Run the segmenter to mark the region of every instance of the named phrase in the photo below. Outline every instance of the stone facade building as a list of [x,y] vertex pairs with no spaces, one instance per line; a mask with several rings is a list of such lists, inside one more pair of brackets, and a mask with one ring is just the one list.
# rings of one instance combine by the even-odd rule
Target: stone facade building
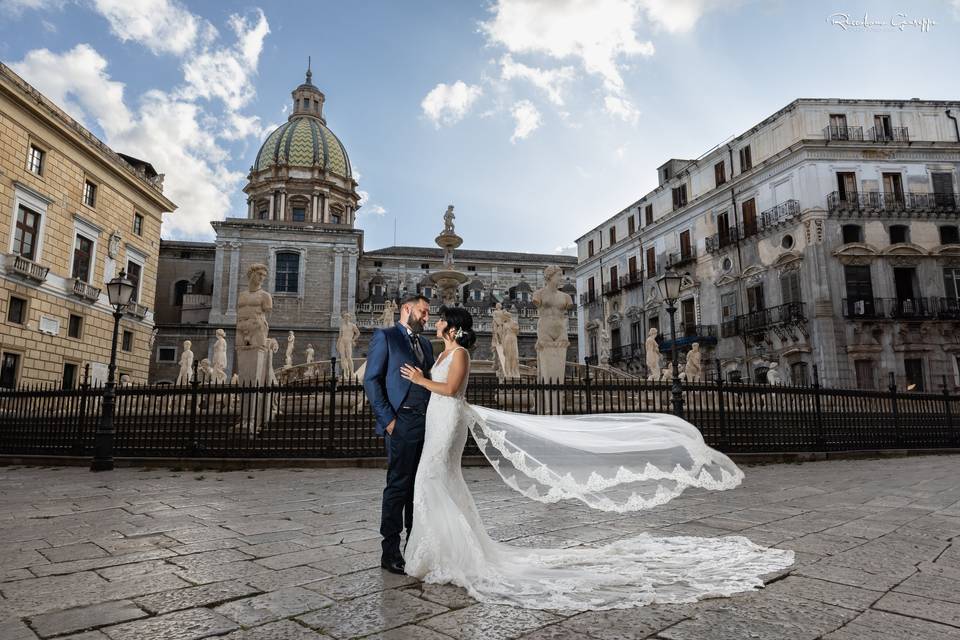
[[[156,300],[159,331],[151,365],[151,382],[175,381],[183,340],[190,340],[196,358],[210,357],[217,328],[225,331],[228,343],[228,372],[233,372],[237,298],[246,283],[245,272],[252,263],[266,264],[269,275],[263,287],[274,297],[269,332],[282,346],[273,367],[282,366],[288,331],[296,334],[294,364],[304,363],[307,344],[312,345],[317,361],[333,356],[342,312],[351,312],[362,332],[354,357],[363,359],[372,330],[379,324],[384,302],[416,291],[436,299],[435,312],[441,303],[428,275],[443,268],[440,248],[394,247],[364,253],[362,231],[354,226],[360,199],[345,147],[326,125],[323,93],[313,85],[309,70],[305,82],[292,92],[293,106],[289,121],[268,136],[253,162],[244,191],[248,197],[247,217],[214,222],[215,243],[162,242],[159,267],[165,283]],[[456,264],[470,277],[459,294],[463,304],[474,310],[481,338],[475,358],[489,357],[489,338],[483,339],[494,303],[501,301],[519,317],[521,357],[532,357],[536,335],[532,291],[542,285],[545,266],[558,263],[573,276],[575,257],[480,251],[456,251]],[[575,312],[571,311],[570,335],[575,344]],[[572,279],[567,290],[575,292]]]
[[643,344],[649,327],[658,327],[666,341],[660,344],[665,361],[669,351],[669,321],[655,281],[668,267],[685,274],[676,320],[680,350],[699,341],[711,373],[718,359],[727,378],[765,381],[769,363],[776,362],[789,383],[809,384],[816,364],[822,384],[870,389],[887,386],[890,374],[900,387],[929,390],[960,383],[960,238],[958,234],[960,154],[959,102],[921,101],[798,99],[749,130],[691,160],[671,159],[659,168],[659,186],[579,239],[580,357],[599,356],[604,336],[610,336],[609,363],[646,375]]
[[0,64],[0,299],[0,388],[26,383],[43,383],[73,387],[78,383],[85,365],[90,364],[92,382],[105,380],[114,321],[104,285],[123,268],[136,283],[135,301],[121,322],[118,350],[118,374],[128,374],[133,381],[147,382],[154,323],[153,312],[162,213],[174,211],[175,205],[162,194],[162,178],[149,163],[116,153],[3,64]]

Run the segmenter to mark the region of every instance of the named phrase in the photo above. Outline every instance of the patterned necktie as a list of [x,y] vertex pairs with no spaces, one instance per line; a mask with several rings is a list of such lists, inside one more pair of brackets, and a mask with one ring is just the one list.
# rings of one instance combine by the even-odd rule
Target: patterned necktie
[[423,353],[418,337],[414,334],[410,334],[409,336],[412,348],[419,363],[422,367],[424,361],[424,357]]

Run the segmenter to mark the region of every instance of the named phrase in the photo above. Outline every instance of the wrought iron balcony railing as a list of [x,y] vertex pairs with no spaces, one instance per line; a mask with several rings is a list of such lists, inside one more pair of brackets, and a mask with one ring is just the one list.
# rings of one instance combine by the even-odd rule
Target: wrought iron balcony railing
[[890,317],[896,319],[923,319],[935,317],[935,305],[933,300],[924,298],[907,298],[905,299],[888,299],[886,302],[887,309]]
[[[695,343],[710,344],[717,344],[718,327],[715,325],[691,324],[683,324],[677,327],[677,333],[676,346],[679,348],[685,348]],[[673,345],[673,341],[669,335],[662,334],[657,337],[658,344],[661,351],[669,351]],[[732,335],[736,335],[735,331]]]
[[586,293],[580,294],[580,305],[584,306],[598,302],[599,300],[595,290],[591,290]]
[[720,328],[720,337],[724,338],[735,337],[738,335],[738,324],[736,318],[732,318],[721,322]]
[[619,278],[621,289],[628,289],[637,286],[642,285],[643,281],[643,271],[641,270],[629,272]]
[[838,126],[831,125],[824,128],[824,138],[827,140],[854,141],[863,141],[863,131],[862,127]]
[[850,319],[876,319],[885,317],[885,308],[883,299],[875,298],[843,298],[841,302],[843,317]]
[[759,310],[746,314],[737,317],[737,329],[740,334],[749,334],[760,333],[785,325],[805,323],[804,302],[793,302]]
[[79,279],[74,279],[72,286],[72,290],[73,294],[90,302],[95,302],[98,300],[101,293],[101,289],[93,286]]
[[609,296],[618,295],[621,293],[619,279],[609,282],[603,284],[602,288],[602,292],[604,296]]
[[950,320],[960,320],[960,299],[954,298],[939,298],[937,308],[937,317],[941,319]]
[[910,142],[908,127],[892,127],[888,129],[873,127],[870,130],[870,139],[876,142]]
[[[941,298],[938,305],[936,299],[918,298],[842,298],[842,313],[845,318],[850,319],[881,320],[885,319],[896,320],[914,320],[931,319],[935,317],[949,319],[952,314],[957,315],[956,302],[949,299]],[[954,305],[951,310],[950,301]]]
[[40,264],[24,257],[18,254],[13,254],[8,261],[8,271],[19,275],[39,283],[44,282],[49,272],[49,267]]
[[670,269],[688,264],[696,261],[697,257],[696,247],[692,246],[684,251],[672,253],[668,254],[667,268]]
[[707,252],[712,253],[718,252],[731,245],[735,244],[739,238],[739,231],[735,228],[730,228],[723,232],[719,232],[705,239],[705,248]]
[[798,200],[794,199],[790,199],[762,212],[760,216],[760,230],[764,231],[794,219],[800,215],[800,205]]
[[834,191],[827,195],[827,209],[830,214],[841,216],[859,216],[870,215],[877,216],[922,215],[957,215],[960,211],[960,197],[951,193],[923,193],[919,194],[876,191],[844,193]]

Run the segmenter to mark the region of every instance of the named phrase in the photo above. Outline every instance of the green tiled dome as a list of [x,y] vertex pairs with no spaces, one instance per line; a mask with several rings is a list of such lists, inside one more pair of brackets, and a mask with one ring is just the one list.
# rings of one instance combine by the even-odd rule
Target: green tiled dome
[[269,135],[259,151],[254,166],[257,171],[264,170],[275,164],[284,164],[297,167],[311,167],[318,165],[335,174],[348,178],[352,177],[350,163],[345,149],[339,139],[318,118],[305,115],[294,117]]

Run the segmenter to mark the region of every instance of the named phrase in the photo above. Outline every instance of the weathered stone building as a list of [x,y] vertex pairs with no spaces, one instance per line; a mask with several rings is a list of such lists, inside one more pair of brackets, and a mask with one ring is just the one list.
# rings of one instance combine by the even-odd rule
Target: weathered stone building
[[86,364],[91,364],[91,381],[105,381],[114,321],[104,284],[122,269],[135,281],[135,302],[121,322],[118,349],[118,374],[128,374],[133,381],[147,381],[154,321],[152,310],[157,274],[161,215],[176,208],[162,193],[162,178],[149,163],[116,153],[2,63],[0,67],[0,240],[0,388],[25,383],[54,383],[68,388],[76,385]]
[[[306,345],[313,345],[317,361],[333,356],[342,312],[352,312],[362,334],[354,356],[363,359],[370,335],[379,322],[385,301],[418,291],[441,303],[429,275],[443,268],[440,248],[392,247],[364,253],[362,231],[354,226],[359,197],[346,149],[326,125],[323,93],[313,85],[309,70],[305,82],[292,92],[294,103],[289,121],[267,137],[252,166],[244,192],[248,195],[247,217],[214,222],[215,243],[163,242],[160,259],[164,285],[157,297],[158,334],[151,373],[152,382],[175,381],[183,340],[190,340],[197,359],[210,356],[216,329],[224,329],[228,342],[228,373],[233,371],[237,296],[246,285],[245,271],[253,263],[267,264],[269,275],[263,287],[274,297],[269,332],[282,346],[273,366],[282,366],[288,331],[296,333],[294,364],[304,363]],[[519,320],[521,357],[534,357],[536,313],[531,301],[532,291],[542,285],[544,267],[556,263],[573,275],[576,257],[485,251],[456,251],[456,265],[470,277],[460,292],[461,303],[474,310],[481,338],[475,358],[489,357],[489,317],[494,304],[500,300]],[[571,310],[571,361],[576,355],[575,310]],[[574,292],[572,279],[567,290]]]
[[[655,282],[668,266],[687,275],[676,313],[679,348],[698,342],[730,378],[763,380],[770,362],[777,362],[793,384],[809,383],[816,364],[823,384],[874,388],[887,385],[890,372],[901,387],[932,389],[960,383],[957,357],[960,353],[960,239],[958,235],[958,174],[960,170],[960,131],[957,126],[959,102],[798,99],[744,133],[692,160],[672,159],[659,168],[659,186],[579,239],[580,357],[601,355],[603,336],[610,335],[609,363],[645,374],[643,343],[648,327],[655,326],[669,339],[669,322]],[[670,341],[660,344],[665,357]]]

